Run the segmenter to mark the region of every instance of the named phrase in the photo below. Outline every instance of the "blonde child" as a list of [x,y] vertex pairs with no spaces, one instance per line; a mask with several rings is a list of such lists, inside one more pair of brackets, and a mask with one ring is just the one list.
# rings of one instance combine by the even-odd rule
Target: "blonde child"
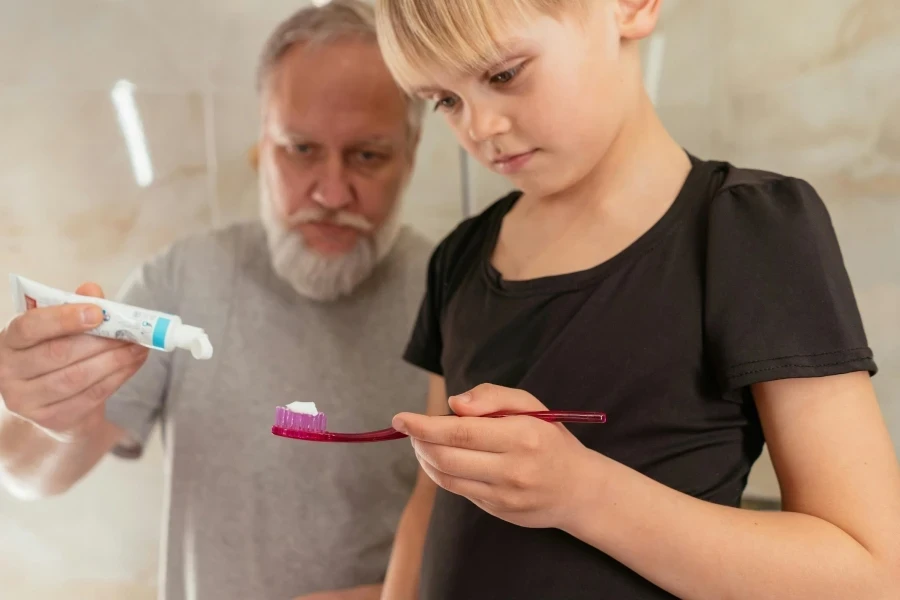
[[[517,190],[448,235],[432,257],[427,292],[405,358],[433,374],[427,415],[398,414],[393,425],[409,433],[423,473],[402,520],[384,593],[389,600],[416,597],[426,600],[649,600],[674,597],[701,600],[835,600],[900,598],[900,472],[869,379],[876,369],[827,211],[812,187],[802,180],[700,159],[683,150],[663,128],[642,85],[638,42],[654,31],[661,0],[378,0],[379,42],[395,78],[408,90],[433,102],[473,157],[508,178]],[[738,509],[748,473],[767,442],[782,487],[784,512],[762,513]],[[540,410],[544,408],[607,411],[608,424],[564,427],[529,418],[468,419],[500,410]],[[446,397],[455,416],[446,416]]]

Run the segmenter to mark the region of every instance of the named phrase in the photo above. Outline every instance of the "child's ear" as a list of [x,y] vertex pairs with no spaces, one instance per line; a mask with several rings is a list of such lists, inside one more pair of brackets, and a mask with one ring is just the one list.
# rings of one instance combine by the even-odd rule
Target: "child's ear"
[[639,40],[647,37],[652,34],[657,24],[663,0],[617,0],[618,8],[619,33],[622,39],[633,40]]

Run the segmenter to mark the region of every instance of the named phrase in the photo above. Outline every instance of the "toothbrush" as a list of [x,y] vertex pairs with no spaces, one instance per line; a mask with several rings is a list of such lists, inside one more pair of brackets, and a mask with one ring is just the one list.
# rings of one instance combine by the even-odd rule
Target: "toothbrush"
[[[319,412],[296,412],[285,406],[276,407],[275,425],[271,428],[273,434],[282,437],[306,441],[356,443],[388,441],[404,438],[408,436],[392,428],[360,433],[344,433],[328,432],[326,414]],[[510,416],[529,416],[549,422],[566,423],[607,423],[606,413],[583,411],[538,411],[536,412],[500,412],[484,415],[483,418],[498,418]]]

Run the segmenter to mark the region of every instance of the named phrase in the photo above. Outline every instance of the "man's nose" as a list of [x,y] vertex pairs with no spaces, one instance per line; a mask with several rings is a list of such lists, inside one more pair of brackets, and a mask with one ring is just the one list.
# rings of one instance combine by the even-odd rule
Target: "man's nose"
[[322,168],[312,194],[312,200],[325,209],[332,211],[342,210],[352,204],[354,196],[348,171],[341,160],[330,160]]

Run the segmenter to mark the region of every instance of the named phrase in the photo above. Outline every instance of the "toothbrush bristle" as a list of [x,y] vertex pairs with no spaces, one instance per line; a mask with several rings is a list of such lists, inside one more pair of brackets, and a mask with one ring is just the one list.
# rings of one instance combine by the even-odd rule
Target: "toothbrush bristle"
[[326,431],[327,425],[326,415],[321,412],[315,415],[300,413],[296,413],[283,406],[276,407],[275,425],[280,428],[290,430],[317,433],[322,433]]

